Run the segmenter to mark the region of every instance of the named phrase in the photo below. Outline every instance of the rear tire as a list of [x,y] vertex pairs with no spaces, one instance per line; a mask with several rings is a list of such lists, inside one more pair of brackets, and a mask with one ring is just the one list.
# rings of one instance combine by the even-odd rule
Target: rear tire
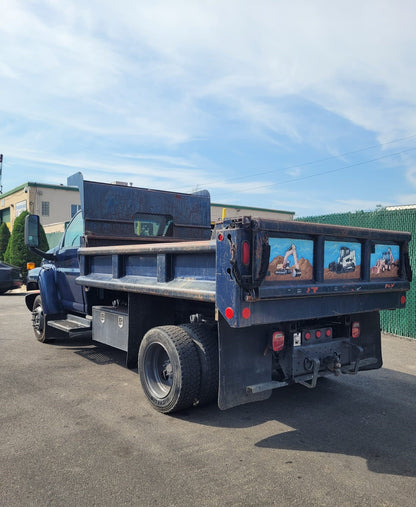
[[216,400],[218,396],[219,373],[218,339],[216,326],[210,326],[206,324],[187,324],[179,326],[187,332],[193,341],[199,356],[201,371],[201,379],[200,388],[198,396],[198,404],[202,406],[210,403]]
[[145,335],[140,345],[138,357],[138,366],[141,384],[145,394],[149,401],[156,410],[163,413],[170,413],[185,409],[197,402],[200,385],[200,368],[198,354],[192,340],[186,331],[176,326],[161,326],[149,330]]

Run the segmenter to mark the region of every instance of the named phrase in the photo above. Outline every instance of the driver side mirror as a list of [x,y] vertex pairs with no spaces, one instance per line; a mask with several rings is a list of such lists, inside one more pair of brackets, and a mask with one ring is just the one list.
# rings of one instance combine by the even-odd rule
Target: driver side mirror
[[39,229],[40,231],[39,222],[39,216],[35,215],[27,215],[25,219],[25,232],[24,237],[25,245],[30,248],[37,248],[39,245]]

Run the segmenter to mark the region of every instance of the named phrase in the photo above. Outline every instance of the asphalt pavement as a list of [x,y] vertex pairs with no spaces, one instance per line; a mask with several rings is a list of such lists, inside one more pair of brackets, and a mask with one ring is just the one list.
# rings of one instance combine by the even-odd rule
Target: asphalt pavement
[[415,506],[416,499],[416,340],[383,335],[384,367],[380,370],[321,380],[313,391],[300,386],[275,390],[270,400],[221,412],[215,405],[191,409],[173,416],[159,414],[150,407],[141,389],[137,372],[124,368],[124,353],[93,343],[88,338],[59,339],[50,344],[37,343],[31,328],[31,316],[24,303],[24,293],[0,295],[0,502],[1,506],[224,506]]

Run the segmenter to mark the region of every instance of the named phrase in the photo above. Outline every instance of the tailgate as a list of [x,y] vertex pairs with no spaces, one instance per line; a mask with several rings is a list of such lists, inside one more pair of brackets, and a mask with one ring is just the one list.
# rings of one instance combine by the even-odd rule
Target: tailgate
[[[410,233],[298,222],[272,221],[244,217],[225,228],[220,234],[226,239],[218,243],[217,266],[217,307],[232,327],[244,327],[257,324],[315,318],[404,307],[406,301],[405,292],[410,289],[411,272],[408,253]],[[231,268],[225,269],[224,256],[231,257]],[[251,260],[247,262],[247,249]]]
[[259,290],[259,298],[264,298],[297,295],[315,295],[348,293],[383,292],[408,290],[411,276],[408,253],[409,233],[392,231],[323,225],[298,222],[270,222],[259,222],[259,230],[264,234],[270,248],[268,271]]

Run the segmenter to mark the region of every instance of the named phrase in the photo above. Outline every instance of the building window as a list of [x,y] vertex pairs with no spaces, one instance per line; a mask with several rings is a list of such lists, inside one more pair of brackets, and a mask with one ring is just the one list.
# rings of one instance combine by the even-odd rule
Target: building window
[[42,212],[41,210],[42,216],[49,216],[50,212],[50,205],[49,201],[42,201]]
[[71,204],[71,218],[73,217],[80,208],[80,205],[78,204]]

